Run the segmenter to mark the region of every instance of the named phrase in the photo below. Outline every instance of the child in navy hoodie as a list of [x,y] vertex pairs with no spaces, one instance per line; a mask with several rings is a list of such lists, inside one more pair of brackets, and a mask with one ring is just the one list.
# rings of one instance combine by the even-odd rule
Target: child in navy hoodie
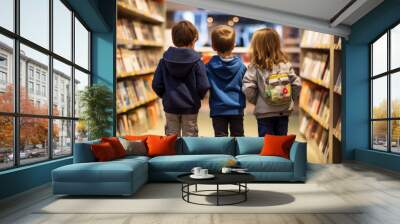
[[231,55],[235,45],[235,33],[234,29],[228,26],[222,25],[217,27],[211,32],[212,47],[217,53],[217,55],[213,56],[207,65],[207,73],[211,88],[209,101],[210,109],[210,115],[212,119],[213,126],[216,137],[224,136],[228,136],[228,126],[230,131],[230,136],[244,136],[243,121],[243,117],[245,105],[245,97],[242,91],[242,80],[247,69],[239,57]]
[[204,97],[209,88],[209,84],[204,63],[200,60],[200,55],[194,51],[194,45],[198,38],[198,32],[192,23],[186,21],[182,21],[173,26],[172,31],[172,38],[173,42],[176,47],[170,47],[164,54],[157,67],[152,84],[153,89],[162,100],[166,118],[165,135],[192,136],[198,136],[197,115],[201,105],[201,101]]

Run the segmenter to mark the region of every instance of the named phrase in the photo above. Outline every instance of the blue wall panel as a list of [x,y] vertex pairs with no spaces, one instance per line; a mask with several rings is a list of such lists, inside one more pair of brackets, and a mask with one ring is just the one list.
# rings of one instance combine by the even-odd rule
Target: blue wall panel
[[[113,92],[115,97],[114,79],[115,75],[114,65],[115,49],[114,43],[115,33],[115,19],[116,17],[115,0],[66,0],[83,20],[92,33],[92,50],[91,54],[92,58],[92,71],[93,75],[92,79],[94,83],[102,83],[108,86]],[[62,166],[72,163],[72,158],[64,158],[66,159],[55,160],[5,171],[0,172],[0,199],[16,194],[47,183],[51,180],[51,171],[56,168]],[[113,132],[113,127],[110,127],[110,132]],[[114,115],[111,119],[115,122]],[[109,108],[114,111],[116,108]]]
[[342,117],[343,121],[343,159],[348,160],[353,159],[375,165],[394,170],[398,170],[399,166],[394,161],[400,164],[400,160],[398,156],[378,153],[368,149],[370,145],[369,104],[370,100],[369,95],[369,43],[394,24],[400,21],[400,0],[386,0],[372,11],[361,19],[351,27],[352,31],[348,41],[345,42],[344,47],[343,71],[345,75],[344,80],[344,112],[345,116]]

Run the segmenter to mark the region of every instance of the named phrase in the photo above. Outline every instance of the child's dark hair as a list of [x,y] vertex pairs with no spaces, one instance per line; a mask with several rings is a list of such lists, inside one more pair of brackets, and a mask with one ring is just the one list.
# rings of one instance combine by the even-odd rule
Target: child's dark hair
[[216,51],[222,53],[229,52],[233,50],[235,46],[235,32],[233,28],[229,26],[223,25],[219,25],[212,31],[211,36],[212,44],[212,48]]
[[182,47],[189,46],[198,39],[199,34],[196,28],[191,22],[187,21],[180,21],[172,27],[172,38],[173,44],[177,47]]

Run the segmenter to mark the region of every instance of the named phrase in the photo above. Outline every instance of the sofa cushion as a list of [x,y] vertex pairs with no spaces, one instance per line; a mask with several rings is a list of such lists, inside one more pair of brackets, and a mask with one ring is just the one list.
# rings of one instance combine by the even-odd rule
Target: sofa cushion
[[237,137],[236,140],[236,155],[253,154],[258,154],[260,153],[264,143],[264,138],[262,137]]
[[159,171],[168,172],[172,171],[177,172],[190,172],[193,167],[202,167],[208,169],[213,172],[219,171],[227,162],[228,160],[235,159],[232,155],[220,155],[210,154],[208,155],[185,155],[163,156],[155,157],[149,160],[149,170],[154,172],[155,171]]
[[272,156],[249,155],[239,155],[235,157],[238,161],[241,168],[247,168],[249,172],[292,172],[293,170],[293,165],[292,161],[289,160],[282,157]]
[[181,141],[181,150],[182,150],[181,154],[189,155],[210,154],[217,154],[234,155],[235,151],[235,145],[234,138],[230,137],[183,137]]
[[137,159],[123,159],[114,161],[104,162],[80,163],[72,164],[57,168],[52,172],[53,176],[53,181],[64,182],[128,182],[132,181],[132,177],[135,172],[147,172],[147,162]]
[[114,137],[104,137],[102,138],[101,139],[102,143],[104,142],[108,142],[112,147],[114,151],[117,158],[121,158],[126,156],[127,154],[124,148],[119,139],[120,138]]
[[76,163],[94,162],[97,160],[96,159],[92,151],[91,150],[91,145],[94,144],[98,144],[102,141],[98,140],[92,140],[94,141],[89,141],[85,142],[75,143],[74,151],[73,156],[73,162]]

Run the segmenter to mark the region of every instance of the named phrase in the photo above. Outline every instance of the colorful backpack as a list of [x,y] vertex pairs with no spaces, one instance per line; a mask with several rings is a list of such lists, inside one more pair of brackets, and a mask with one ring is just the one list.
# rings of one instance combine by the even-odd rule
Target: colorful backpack
[[288,73],[284,73],[280,72],[275,74],[270,74],[265,80],[265,84],[264,82],[265,88],[264,97],[266,101],[267,104],[280,106],[283,105],[287,105],[291,103],[292,97],[292,91],[291,84]]

